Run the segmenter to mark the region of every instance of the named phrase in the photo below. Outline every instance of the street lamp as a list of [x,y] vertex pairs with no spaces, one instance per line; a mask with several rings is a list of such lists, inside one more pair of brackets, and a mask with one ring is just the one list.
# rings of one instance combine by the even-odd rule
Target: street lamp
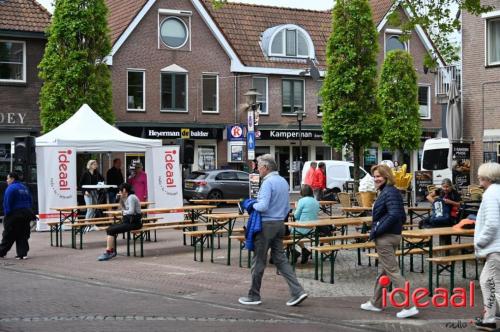
[[247,156],[248,160],[254,160],[255,158],[255,112],[257,108],[257,96],[260,95],[254,87],[244,94],[246,98],[246,102],[248,106],[247,127]]
[[296,113],[299,129],[299,187],[301,186],[302,176],[302,166],[303,162],[302,157],[302,127],[301,125],[304,118],[305,114],[303,110],[298,110],[294,113]]

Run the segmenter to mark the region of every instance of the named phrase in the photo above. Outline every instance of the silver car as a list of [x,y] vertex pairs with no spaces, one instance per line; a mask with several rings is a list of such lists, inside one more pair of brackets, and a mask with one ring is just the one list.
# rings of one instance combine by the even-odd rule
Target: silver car
[[209,171],[196,171],[190,174],[185,181],[184,191],[183,191],[185,199],[231,199],[249,198],[249,174],[243,171],[229,170],[211,170]]

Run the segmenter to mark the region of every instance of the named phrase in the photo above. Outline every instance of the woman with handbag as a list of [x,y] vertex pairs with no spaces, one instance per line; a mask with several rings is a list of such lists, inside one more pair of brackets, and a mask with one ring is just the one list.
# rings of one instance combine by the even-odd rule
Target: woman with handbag
[[119,186],[120,204],[123,214],[122,223],[109,226],[107,230],[107,245],[106,252],[98,257],[98,261],[106,261],[116,256],[116,251],[114,247],[115,239],[117,234],[128,232],[132,230],[140,229],[142,227],[140,202],[137,196],[135,195],[131,185],[126,182]]

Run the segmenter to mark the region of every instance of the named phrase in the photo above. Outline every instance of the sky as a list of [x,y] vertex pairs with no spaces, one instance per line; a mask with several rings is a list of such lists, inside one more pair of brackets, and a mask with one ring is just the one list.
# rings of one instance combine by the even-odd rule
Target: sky
[[[305,0],[236,0],[228,0],[231,2],[252,3],[251,4],[267,5],[287,7],[318,10],[332,9],[334,0],[313,0],[309,1]],[[36,0],[44,6],[52,13],[52,4],[54,0]]]

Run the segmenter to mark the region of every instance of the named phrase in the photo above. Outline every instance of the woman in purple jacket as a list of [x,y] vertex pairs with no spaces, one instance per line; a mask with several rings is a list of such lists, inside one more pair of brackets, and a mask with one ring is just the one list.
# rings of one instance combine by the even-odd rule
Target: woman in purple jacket
[[[398,246],[401,242],[402,225],[406,218],[402,197],[398,189],[394,187],[395,180],[391,169],[386,165],[374,165],[371,170],[375,184],[379,193],[373,208],[373,217],[372,226],[370,234],[370,240],[374,240],[379,258],[379,268],[380,272],[377,278],[372,299],[361,305],[361,309],[371,311],[378,312],[382,311],[382,292],[383,286],[379,283],[379,279],[383,276],[388,276],[394,287],[404,288],[404,279],[401,275],[395,253]],[[403,309],[395,315],[399,318],[406,318],[418,314],[418,309],[414,306]],[[398,298],[399,303],[403,302],[403,298]]]

